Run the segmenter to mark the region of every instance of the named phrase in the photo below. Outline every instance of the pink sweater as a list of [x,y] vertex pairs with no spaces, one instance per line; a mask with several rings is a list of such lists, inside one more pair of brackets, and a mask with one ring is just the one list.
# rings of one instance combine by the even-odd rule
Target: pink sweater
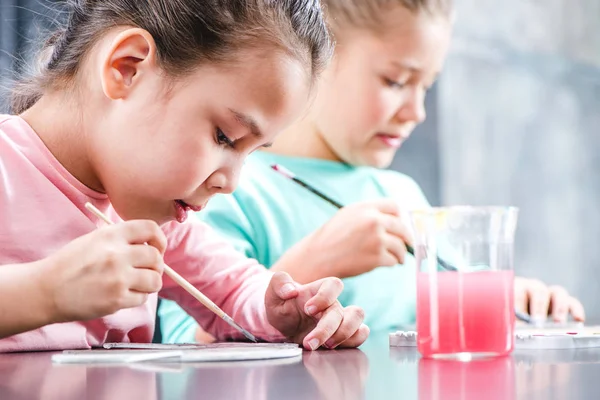
[[[0,268],[4,265],[30,262],[42,259],[57,251],[74,239],[105,224],[83,207],[89,201],[104,212],[115,222],[121,221],[106,195],[93,191],[74,178],[53,156],[30,126],[20,117],[0,115]],[[182,224],[170,223],[162,227],[168,239],[168,248],[164,258],[166,263],[188,280],[243,326],[265,340],[282,340],[281,334],[267,322],[264,304],[264,295],[272,274],[253,260],[245,258],[226,243],[217,239],[208,226],[192,218],[190,222]],[[143,306],[124,310],[97,320],[55,324],[0,340],[0,352],[14,351],[75,349],[96,347],[108,342],[150,342],[153,336],[157,296],[153,294]],[[202,327],[218,339],[239,338],[239,334],[203,306],[165,275],[159,296],[175,301],[199,322]]]

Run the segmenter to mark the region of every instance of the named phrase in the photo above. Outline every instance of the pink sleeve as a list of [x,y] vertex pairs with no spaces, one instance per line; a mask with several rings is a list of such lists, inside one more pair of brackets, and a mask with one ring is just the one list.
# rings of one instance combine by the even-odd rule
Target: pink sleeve
[[[168,247],[164,257],[165,263],[175,270],[208,297],[239,324],[259,338],[271,342],[284,340],[283,335],[268,323],[264,303],[264,298],[272,273],[252,259],[247,258],[222,239],[206,224],[194,218],[185,224],[171,223],[162,227],[168,239]],[[175,301],[198,322],[200,326],[218,340],[243,339],[242,335],[210,311],[165,274],[160,297]]]

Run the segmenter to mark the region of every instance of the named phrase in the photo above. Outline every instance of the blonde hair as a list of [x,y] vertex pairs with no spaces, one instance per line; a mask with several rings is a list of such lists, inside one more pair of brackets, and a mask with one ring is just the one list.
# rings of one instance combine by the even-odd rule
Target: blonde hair
[[376,30],[381,27],[381,21],[386,11],[399,6],[403,7],[414,13],[424,12],[431,15],[440,16],[451,18],[453,11],[453,0],[322,0],[325,7],[327,16],[330,24],[335,32],[346,27],[366,28]]

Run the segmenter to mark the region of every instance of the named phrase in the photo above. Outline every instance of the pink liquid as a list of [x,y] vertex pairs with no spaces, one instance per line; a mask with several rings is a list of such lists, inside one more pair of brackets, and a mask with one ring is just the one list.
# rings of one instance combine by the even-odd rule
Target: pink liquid
[[[417,278],[418,289],[417,294],[417,316],[418,350],[425,357],[436,355],[459,353],[490,353],[501,355],[511,353],[514,345],[514,306],[513,271],[483,271],[464,273],[442,271],[435,276],[419,271]],[[432,284],[431,279],[437,279],[437,290]]]

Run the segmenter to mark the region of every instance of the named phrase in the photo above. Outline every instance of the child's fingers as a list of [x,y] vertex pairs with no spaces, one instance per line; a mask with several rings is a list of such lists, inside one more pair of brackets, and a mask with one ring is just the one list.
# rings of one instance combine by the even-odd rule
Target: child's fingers
[[569,295],[565,288],[558,286],[553,286],[549,288],[551,299],[552,318],[557,322],[565,322],[567,319],[570,313],[576,321],[580,321],[581,322],[585,320],[585,314],[583,306],[577,299]]
[[530,280],[527,290],[529,297],[529,312],[531,316],[537,319],[545,319],[548,314],[549,305],[550,301],[550,294],[549,290],[546,285],[536,280]]
[[584,308],[581,302],[575,298],[571,297],[570,302],[570,308],[571,314],[573,317],[573,319],[579,322],[584,322],[585,320],[585,313]]
[[[406,246],[403,240],[396,236],[390,235],[386,235],[384,241],[385,239],[385,246],[390,256],[391,254],[393,264],[385,263],[380,266],[391,266],[399,264],[403,264],[405,260],[406,251]],[[386,260],[381,261],[389,261],[386,256]]]
[[326,348],[333,349],[350,338],[358,331],[364,320],[364,311],[362,308],[355,306],[350,306],[345,308],[342,322],[337,330],[325,343]]
[[135,220],[131,221],[127,221],[121,224],[115,225],[115,227],[122,227],[126,240],[131,244],[141,244],[145,243],[158,249],[161,254],[164,254],[167,244],[167,240],[165,235],[156,222],[148,220]]
[[123,309],[137,307],[147,302],[148,295],[149,294],[130,290],[127,296],[126,295],[117,309]]
[[555,322],[564,322],[567,320],[570,306],[570,297],[565,289],[559,286],[555,286],[550,289],[551,302],[552,317]]
[[378,199],[368,203],[373,205],[376,209],[385,214],[396,216],[396,217],[400,215],[400,209],[398,204],[396,201],[389,199]]
[[135,268],[131,270],[130,277],[130,290],[141,293],[155,293],[159,291],[162,287],[162,278],[160,274],[156,271],[152,269],[140,268]]
[[395,266],[399,264],[398,260],[398,256],[388,251],[387,251],[381,256],[380,256],[379,260],[377,263],[378,266],[385,267],[391,267]]
[[315,293],[313,297],[306,302],[305,307],[305,311],[307,315],[314,316],[326,310],[337,302],[337,298],[341,293],[343,289],[343,282],[338,278],[326,278],[306,285],[311,293]]
[[303,340],[303,345],[306,349],[315,350],[321,346],[329,339],[330,339],[340,326],[342,322],[344,315],[341,305],[337,303],[328,308],[323,314],[317,325]]
[[298,295],[297,285],[290,276],[290,275],[284,272],[276,272],[272,277],[265,296],[265,304],[268,306],[277,306],[282,304],[286,301]]
[[366,324],[362,324],[356,332],[348,339],[340,344],[339,348],[354,348],[359,346],[363,344],[366,340],[370,334],[370,330]]
[[514,288],[514,305],[516,310],[524,313],[528,313],[528,294],[522,278],[515,277]]
[[164,267],[163,257],[157,248],[145,245],[132,245],[129,249],[130,264],[138,268],[152,269],[162,274]]
[[410,233],[407,227],[400,217],[396,216],[392,216],[386,215],[383,220],[384,227],[389,234],[396,236],[400,238],[405,242],[411,242],[412,240]]

